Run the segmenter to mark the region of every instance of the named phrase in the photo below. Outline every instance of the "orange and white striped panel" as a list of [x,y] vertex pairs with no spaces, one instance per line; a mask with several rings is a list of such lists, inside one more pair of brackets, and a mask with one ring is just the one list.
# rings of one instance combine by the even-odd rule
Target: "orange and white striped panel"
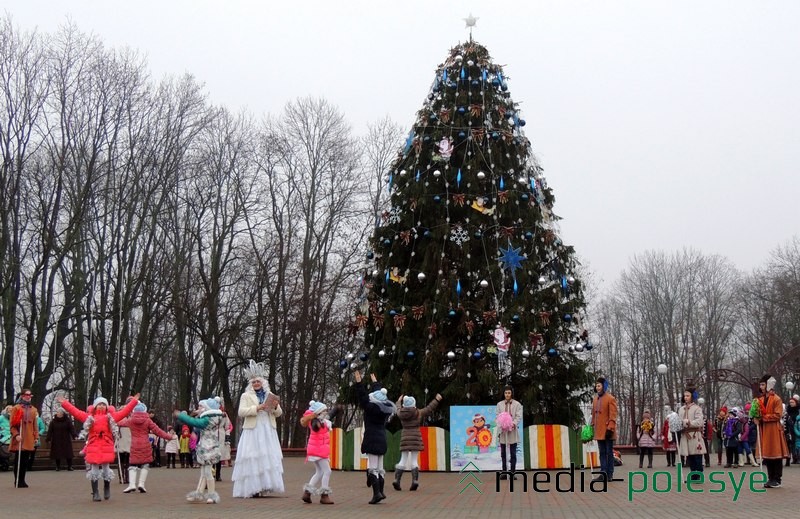
[[595,441],[591,441],[586,443],[582,443],[582,449],[583,457],[582,464],[587,468],[595,468],[600,466],[599,455],[597,443]]
[[570,460],[569,428],[562,425],[536,425],[528,427],[530,462],[531,469],[558,469],[570,467]]
[[343,455],[344,441],[346,433],[342,428],[334,428],[331,430],[330,441],[330,446],[331,450],[330,461],[331,468],[335,470],[343,470]]
[[424,445],[424,451],[420,452],[418,462],[421,471],[446,471],[447,467],[446,430],[436,427],[420,427]]
[[361,450],[361,445],[364,433],[364,427],[359,427],[352,430],[353,438],[353,466],[354,470],[367,470],[368,462],[366,455],[362,455]]

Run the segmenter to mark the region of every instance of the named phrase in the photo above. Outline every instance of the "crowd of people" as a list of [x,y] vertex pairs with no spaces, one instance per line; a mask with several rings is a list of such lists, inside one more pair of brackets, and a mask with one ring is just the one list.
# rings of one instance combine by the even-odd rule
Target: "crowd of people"
[[[643,410],[643,416],[637,428],[635,442],[639,451],[639,468],[643,467],[645,456],[648,462],[647,468],[652,468],[653,450],[660,443],[666,455],[667,467],[676,466],[678,454],[682,464],[690,466],[693,472],[698,473],[711,466],[711,454],[716,453],[718,466],[725,468],[737,468],[745,466],[764,466],[767,471],[767,482],[764,488],[776,488],[782,485],[783,465],[800,464],[800,421],[798,417],[800,396],[792,395],[785,406],[780,396],[775,391],[776,378],[766,375],[759,381],[759,396],[751,401],[729,406],[725,405],[720,408],[715,417],[707,417],[697,402],[697,392],[690,388],[683,393],[683,405],[674,413],[668,406],[664,409],[666,417],[660,430],[655,425],[648,409]],[[693,474],[694,479],[699,479],[699,474]]]
[[[85,439],[83,451],[93,502],[111,499],[112,464],[118,464],[120,477],[128,486],[122,492],[147,494],[146,483],[150,468],[162,466],[161,447],[166,455],[165,468],[198,468],[200,472],[198,487],[187,494],[187,501],[211,504],[220,502],[215,483],[221,480],[223,466],[231,466],[231,435],[234,427],[219,398],[202,399],[193,412],[174,411],[173,423],[164,428],[136,393],[116,409],[101,395],[84,411],[62,397],[57,397],[58,408],[47,428],[33,403],[30,389],[23,389],[14,406],[7,406],[0,415],[0,470],[13,469],[15,488],[28,488],[26,477],[41,442],[46,440],[56,470],[73,471],[73,439]],[[654,451],[660,443],[666,455],[667,466],[675,466],[679,455],[682,464],[690,467],[689,479],[701,480],[704,467],[710,467],[710,453],[717,452],[717,465],[725,468],[764,465],[768,479],[765,488],[781,487],[783,464],[800,463],[800,397],[792,396],[785,407],[774,389],[777,380],[767,374],[759,383],[760,397],[739,406],[723,406],[714,419],[706,418],[693,388],[684,391],[682,405],[674,412],[667,406],[662,427],[657,426],[649,409],[644,409],[633,440],[639,450],[639,468],[652,468]],[[278,396],[270,391],[265,365],[251,361],[245,371],[248,384],[239,399],[238,414],[243,420],[231,477],[234,498],[256,498],[284,492],[283,459],[276,421],[283,413]],[[386,499],[384,457],[387,451],[386,425],[390,417],[397,416],[403,428],[400,445],[401,458],[395,469],[393,488],[400,492],[403,473],[412,473],[411,492],[419,489],[418,453],[424,449],[420,428],[423,419],[435,410],[442,398],[438,393],[425,408],[417,408],[414,396],[401,395],[395,404],[388,397],[388,392],[372,373],[369,384],[363,383],[360,371],[354,371],[357,402],[363,411],[364,435],[360,447],[367,460],[367,485],[373,492],[368,504],[377,504]],[[299,423],[308,429],[307,460],[314,465],[314,473],[302,490],[302,502],[309,503],[318,495],[320,504],[333,505],[330,461],[332,420],[341,407],[311,400]],[[613,481],[618,408],[607,381],[601,377],[596,382],[590,422],[592,439],[597,441],[600,465],[597,480]],[[503,399],[496,406],[503,479],[516,472],[518,429],[523,417],[523,405],[513,398],[513,388],[505,386]],[[84,424],[78,432],[71,417]],[[98,485],[103,481],[103,496]]]

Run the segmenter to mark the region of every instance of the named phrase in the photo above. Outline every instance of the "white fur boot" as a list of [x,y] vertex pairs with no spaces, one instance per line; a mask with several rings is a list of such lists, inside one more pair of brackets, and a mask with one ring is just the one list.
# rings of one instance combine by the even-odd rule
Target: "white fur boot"
[[128,487],[123,490],[124,493],[128,493],[135,492],[137,488],[137,478],[139,471],[138,467],[128,467],[128,478],[129,482]]

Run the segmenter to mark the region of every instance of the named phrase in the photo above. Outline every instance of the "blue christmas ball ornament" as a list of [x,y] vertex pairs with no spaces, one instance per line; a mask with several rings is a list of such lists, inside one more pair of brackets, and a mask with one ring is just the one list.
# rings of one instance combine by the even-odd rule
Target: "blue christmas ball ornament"
[[359,359],[363,362],[365,362],[367,361],[369,356],[368,355],[367,353],[362,353],[359,355]]
[[527,202],[529,199],[529,195],[525,193],[523,193],[520,198],[523,202]]
[[428,135],[424,135],[426,136],[423,136],[423,141],[425,142],[429,142],[431,139],[432,138]]
[[435,113],[431,113],[429,116],[429,120],[434,121],[435,121],[439,118],[438,117]]
[[433,199],[435,201],[433,202],[440,203],[441,201],[441,197],[439,195],[435,195]]
[[550,357],[556,357],[558,354],[557,350],[553,349],[555,348],[550,348],[549,350],[548,348],[547,355]]
[[496,77],[492,79],[492,85],[496,87],[500,85],[500,81],[499,78]]
[[409,359],[413,359],[415,355],[414,351],[408,351],[407,354],[406,354]]
[[500,138],[500,133],[498,132],[492,132],[491,137],[495,140],[496,140]]
[[480,359],[482,354],[481,353],[479,350],[477,350],[473,353],[473,357],[476,359]]
[[502,83],[501,88],[502,91],[507,91],[508,89],[508,87],[506,83]]
[[345,360],[343,359],[339,361],[339,365],[340,369],[346,369],[348,365],[348,362]]
[[572,318],[571,314],[564,314],[563,319],[564,321],[568,321],[567,322],[572,320]]
[[393,309],[389,311],[389,315],[393,317],[398,314],[397,313],[396,310]]
[[479,231],[477,231],[474,233],[474,237],[477,239],[481,239],[482,237],[482,233]]
[[431,231],[429,230],[425,230],[423,234],[424,237],[429,238],[431,235]]
[[591,351],[593,348],[594,347],[592,343],[588,342],[587,342],[584,347],[585,350],[587,351]]
[[471,81],[471,85],[474,86],[478,86],[480,85],[480,81],[476,79],[474,79]]
[[524,119],[519,119],[518,124],[520,126],[525,126],[526,122]]
[[452,318],[456,317],[457,313],[454,309],[451,309],[448,314],[450,318]]
[[527,240],[531,240],[533,237],[533,233],[532,233],[529,231],[528,230],[525,234],[526,241]]
[[392,242],[391,240],[387,238],[388,239],[384,239],[383,244],[385,246],[391,246]]
[[512,320],[513,322],[518,323],[520,320],[520,316],[518,314],[514,314],[516,315],[513,315]]
[[466,108],[463,106],[459,106],[457,109],[458,113],[461,114],[465,113],[466,112]]
[[464,131],[460,131],[458,134],[459,139],[463,139],[466,138],[466,133]]
[[371,259],[370,260],[374,258],[374,253],[371,251],[367,253],[367,259]]

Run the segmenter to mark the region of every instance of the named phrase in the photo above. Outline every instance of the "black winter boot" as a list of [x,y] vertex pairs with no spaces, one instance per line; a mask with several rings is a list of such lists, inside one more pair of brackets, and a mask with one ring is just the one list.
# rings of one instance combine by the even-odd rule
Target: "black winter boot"
[[393,488],[398,491],[401,491],[402,489],[400,484],[403,473],[403,469],[396,469],[395,472],[395,479],[392,484]]
[[378,478],[379,491],[381,500],[386,499],[386,497],[384,493],[384,488],[385,480],[384,475],[380,474]]
[[110,481],[106,480],[104,480],[104,498],[105,500],[109,500],[111,496],[111,492]]
[[379,486],[378,476],[373,473],[369,472],[367,476],[368,481],[368,485],[372,488],[373,493],[373,497],[369,502],[369,504],[375,504],[379,503],[382,499],[380,491]]
[[100,483],[96,480],[92,480],[94,481],[91,481],[92,495],[92,500],[96,502],[97,502],[101,501],[100,494],[99,496],[98,483]]
[[418,489],[419,483],[419,470],[418,468],[414,468],[413,470],[412,468],[412,483],[409,489],[411,491],[415,491]]

